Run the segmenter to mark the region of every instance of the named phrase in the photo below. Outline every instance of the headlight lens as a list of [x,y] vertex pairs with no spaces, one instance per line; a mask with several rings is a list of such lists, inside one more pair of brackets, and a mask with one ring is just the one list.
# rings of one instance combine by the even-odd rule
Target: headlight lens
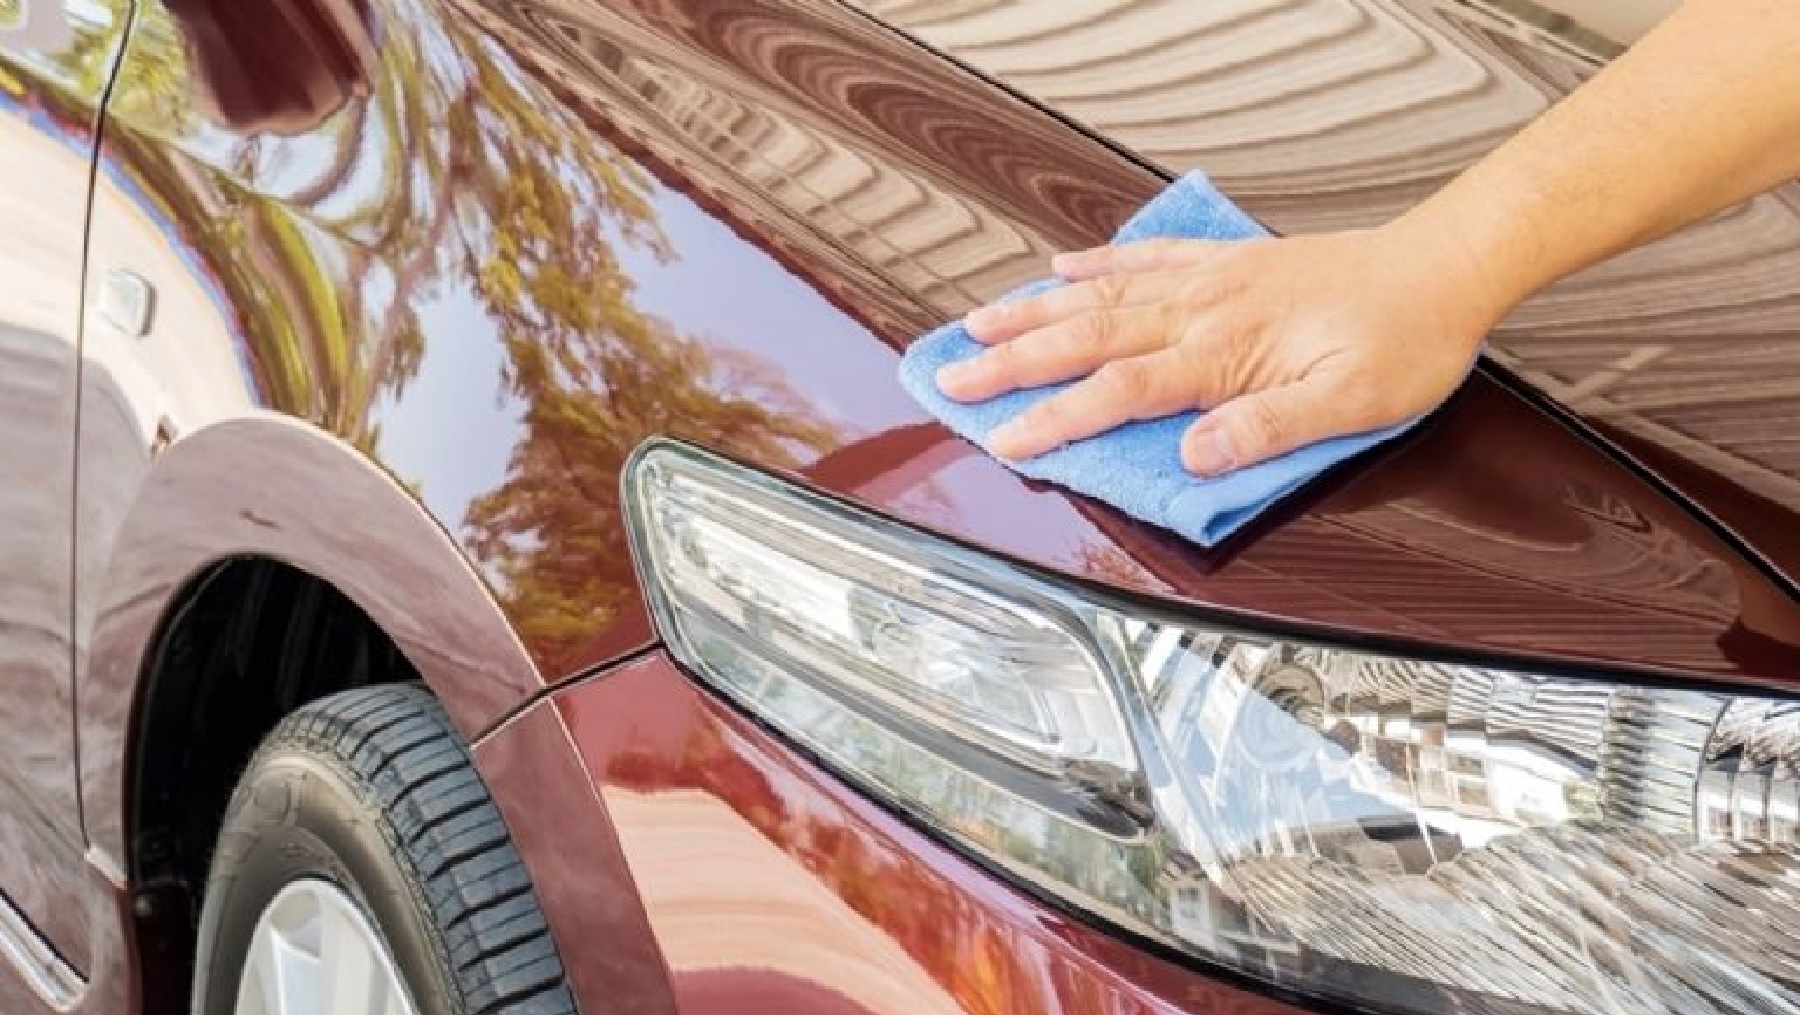
[[1293,990],[1392,1012],[1800,1013],[1800,771],[1800,705],[1785,701],[1571,679],[1349,651],[1144,615],[866,514],[672,441],[643,448],[626,476],[636,554],[672,652],[699,676],[854,779],[1045,891],[1131,931]]

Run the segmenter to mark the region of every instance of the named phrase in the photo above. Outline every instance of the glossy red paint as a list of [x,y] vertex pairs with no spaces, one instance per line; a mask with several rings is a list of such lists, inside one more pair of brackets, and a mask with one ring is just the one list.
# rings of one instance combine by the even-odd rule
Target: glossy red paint
[[633,884],[616,832],[597,786],[582,763],[563,714],[545,702],[513,718],[475,745],[474,755],[537,888],[574,989],[588,1012],[629,1012],[638,1015],[673,1015],[676,1010],[667,970]]
[[[867,800],[696,686],[659,652],[564,690],[536,710],[558,712],[617,832],[683,1015],[766,1015],[797,1011],[867,1015],[1128,1015],[1183,1012],[1210,1015],[1287,1015],[1295,1009],[1149,954],[1029,898]],[[572,885],[566,862],[554,851],[524,854],[539,884]],[[589,935],[564,944],[565,962],[601,961],[609,940]],[[611,988],[599,985],[578,999],[586,1011],[606,1011]],[[580,905],[549,886],[543,894],[550,909]],[[561,803],[541,794],[536,802],[548,809]]]
[[[1200,167],[1277,231],[1297,233],[1376,225],[1408,208],[1570,91],[1676,7],[1676,0],[1468,0],[1369,0],[1347,4],[1313,0],[1288,5],[1097,2],[952,5],[910,0],[847,0],[1171,173]],[[1790,182],[1713,218],[1567,279],[1516,309],[1492,335],[1492,355],[1587,420],[1682,461],[1665,479],[1685,487],[1685,478],[1707,473],[1760,498],[1767,506],[1751,514],[1714,508],[1706,484],[1690,488],[1708,511],[1755,543],[1772,526],[1800,529],[1800,452],[1791,438],[1800,404],[1800,298],[1791,281],[1800,270],[1800,182]],[[1787,550],[1768,554],[1794,574],[1800,560]]]
[[[867,21],[834,7],[739,3],[620,5],[605,18],[577,3],[517,3],[472,11],[578,110],[595,130],[619,141],[664,187],[653,200],[712,239],[692,262],[668,268],[686,292],[729,292],[748,301],[710,340],[725,355],[756,357],[782,372],[786,390],[762,394],[833,428],[797,462],[725,440],[701,418],[671,423],[670,431],[797,474],[878,509],[1051,568],[1152,595],[1359,632],[1580,664],[1636,666],[1781,683],[1800,670],[1800,615],[1784,585],[1749,564],[1739,550],[1559,421],[1508,390],[1503,368],[1491,363],[1417,438],[1346,471],[1219,552],[1200,551],[1090,504],[1018,480],[892,398],[892,353],[918,331],[1043,270],[1040,251],[1097,242],[1161,181],[1138,166],[1013,98],[946,71],[929,51],[899,48]],[[795,158],[867,169],[870,189],[892,176],[943,217],[961,217],[984,247],[1000,251],[986,272],[954,271],[925,244],[886,275],[917,274],[913,307],[889,302],[857,247],[879,231],[869,220],[802,215],[805,199],[771,189],[774,172],[746,153],[755,132],[795,137]],[[704,119],[671,122],[662,107],[673,99],[736,112],[731,130]],[[834,316],[826,327],[809,323],[819,294],[852,309],[865,332]],[[779,256],[778,265],[720,254],[741,237]],[[701,327],[714,316],[702,306],[668,304],[673,320]],[[644,292],[678,288],[648,269],[634,276]],[[633,75],[681,87],[637,94]]]
[[[135,1011],[144,977],[182,975],[165,952],[170,886],[129,884],[139,852],[128,802],[157,638],[199,575],[236,556],[272,557],[333,584],[389,634],[472,740],[533,867],[585,996],[629,1000],[633,1011],[1037,1011],[1280,1010],[1046,911],[855,796],[651,659],[505,720],[533,695],[654,644],[625,544],[617,480],[627,453],[652,434],[680,435],[1024,563],[1191,609],[1579,668],[1601,666],[1790,686],[1800,670],[1800,510],[1791,438],[1799,205],[1792,187],[1551,293],[1500,329],[1494,361],[1413,437],[1329,475],[1222,549],[1204,552],[1082,499],[1021,480],[921,415],[892,380],[898,353],[914,335],[1041,273],[1050,251],[1099,242],[1173,170],[1203,163],[1255,212],[1286,231],[1359,224],[1417,197],[1595,67],[1647,5],[1587,4],[1593,24],[1548,18],[1533,5],[1377,0],[1281,5],[1282,16],[1182,27],[1214,5],[1109,1],[1086,5],[1092,46],[1070,49],[1065,0],[986,5],[798,0],[136,0],[132,40],[110,94],[81,243],[100,102],[126,29],[127,0],[24,0],[25,20],[0,23],[0,156],[1,210],[0,403],[0,441],[0,670],[0,891],[86,983],[77,1012]],[[1249,32],[1261,48],[1170,85],[1144,22],[1201,57],[1227,32]],[[124,272],[155,293],[143,332],[104,299]],[[43,997],[0,968],[0,1009],[45,1011]],[[1514,374],[1573,408],[1593,433],[1514,387]],[[712,929],[745,959],[733,972],[702,956]],[[817,929],[831,929],[856,961],[834,966]],[[1157,89],[1174,86],[1205,109],[1168,106]],[[771,877],[740,885],[720,856]]]
[[153,469],[141,446],[113,439],[122,429],[108,425],[126,418],[130,403],[96,383],[105,374],[91,374],[84,388],[84,447],[104,452],[84,459],[84,467],[105,468],[112,477],[136,477],[129,516],[116,531],[85,516],[96,544],[89,559],[107,562],[94,585],[106,593],[91,601],[91,633],[83,643],[87,663],[78,710],[82,792],[88,807],[87,835],[98,851],[123,859],[144,844],[128,842],[126,819],[132,777],[124,750],[159,630],[192,581],[217,562],[243,555],[270,556],[315,574],[329,573],[336,588],[363,606],[432,686],[453,704],[451,714],[471,738],[541,682],[529,656],[454,544],[402,489],[353,449],[283,417],[273,415],[225,420],[183,439],[158,456]]
[[[1792,672],[1795,614],[1789,597],[1700,524],[1483,375],[1417,440],[1357,469],[1353,492],[1319,494],[1218,553],[1200,553],[1082,502],[1025,484],[929,426],[891,382],[896,350],[917,332],[1039,271],[1048,250],[1098,241],[1160,182],[1150,171],[839,6],[734,4],[458,4],[473,30],[431,6],[373,5],[373,24],[430,39],[431,64],[394,50],[365,67],[367,82],[313,129],[332,183],[286,194],[272,153],[246,163],[201,149],[198,131],[221,123],[121,108],[112,142],[117,161],[219,271],[230,307],[257,306],[212,324],[210,346],[256,383],[237,398],[308,419],[374,454],[462,544],[541,671],[554,677],[600,664],[649,636],[618,527],[617,470],[629,448],[651,433],[676,433],[797,474],[882,471],[872,487],[834,486],[880,509],[1054,569],[1195,603],[1455,646],[1778,681]],[[621,234],[615,245],[552,245],[520,275],[497,267],[517,221],[475,214],[465,192],[509,201],[485,166],[455,157],[450,136],[403,136],[395,158],[423,183],[383,237],[429,237],[455,211],[454,258],[394,240],[368,250],[368,228],[334,210],[364,155],[343,132],[393,115],[359,96],[398,93],[449,109],[469,75],[496,74],[519,68],[478,119],[446,121],[476,137],[507,138],[580,235]],[[928,234],[896,246],[862,208],[777,182],[807,169],[865,175],[866,187],[913,195],[903,220]],[[132,248],[131,218],[104,201],[96,219],[97,269]],[[206,226],[221,201],[268,218],[266,239],[250,246]],[[586,161],[613,189],[589,194],[550,170],[558,153]],[[587,358],[581,372],[547,383],[531,350],[548,346]],[[664,109],[678,94],[698,107],[760,111],[730,128]],[[1745,625],[1764,635],[1762,658],[1732,658],[1720,636]],[[539,294],[560,315],[537,321],[516,312],[527,286],[558,286]],[[924,460],[892,460],[891,431],[935,447]],[[224,125],[242,151],[303,148]],[[347,329],[309,299],[321,286],[362,326]],[[616,277],[616,303],[558,280]],[[333,367],[336,342],[389,377]],[[794,140],[750,155],[752,129]],[[260,259],[253,277],[229,269],[236,249]],[[468,439],[449,452],[440,436],[450,419]],[[1536,462],[1530,476],[1511,477],[1493,462]],[[938,240],[928,233],[935,218],[966,223]],[[970,272],[957,250],[979,251],[986,267]],[[490,32],[505,51],[476,46]],[[495,712],[470,705],[468,723]],[[1479,449],[1503,441],[1505,459]]]

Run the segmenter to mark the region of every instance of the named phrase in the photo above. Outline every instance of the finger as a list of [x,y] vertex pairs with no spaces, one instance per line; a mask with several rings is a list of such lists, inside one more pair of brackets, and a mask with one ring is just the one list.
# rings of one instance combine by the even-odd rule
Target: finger
[[1312,443],[1342,435],[1359,433],[1398,421],[1373,410],[1371,400],[1347,395],[1342,384],[1330,378],[1312,377],[1294,383],[1245,393],[1225,401],[1201,417],[1185,434],[1182,443],[1182,461],[1191,472],[1203,476],[1218,476],[1250,466]]
[[966,315],[965,326],[973,338],[985,344],[1005,342],[1043,327],[1087,312],[1138,305],[1167,297],[1183,288],[1187,278],[1176,272],[1155,272],[1130,275],[1113,275],[1056,288],[1032,297],[983,307]]
[[1114,311],[1088,311],[988,349],[976,356],[944,367],[936,377],[940,388],[948,397],[965,402],[981,402],[1013,390],[1044,385],[1087,375],[1109,362],[1148,353],[1165,346],[1172,338],[1167,310],[1159,304]]
[[1083,280],[1116,273],[1190,268],[1203,263],[1236,244],[1226,242],[1164,238],[1097,247],[1086,250],[1055,255],[1052,260],[1052,268],[1060,277],[1070,280]]
[[1193,405],[1190,383],[1180,366],[1178,350],[1170,350],[1108,362],[1086,379],[1034,405],[989,435],[988,450],[1003,459],[1018,460],[1034,456],[1134,420],[1157,418]]

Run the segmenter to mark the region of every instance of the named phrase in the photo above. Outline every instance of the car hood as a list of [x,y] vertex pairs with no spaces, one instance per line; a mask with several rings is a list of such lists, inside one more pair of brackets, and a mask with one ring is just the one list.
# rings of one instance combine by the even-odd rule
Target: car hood
[[[1527,4],[1481,0],[1312,0],[1280,5],[1099,0],[1078,6],[1048,1],[957,7],[886,0],[853,0],[897,28],[1172,174],[1200,167],[1277,232],[1303,233],[1380,224],[1418,201],[1573,88],[1677,6],[1676,0],[1541,0]],[[1636,459],[1791,577],[1800,560],[1800,296],[1800,182],[1794,182],[1669,238],[1570,278],[1517,309],[1493,335],[1491,358],[1605,434],[1614,449]]]
[[[1646,260],[1557,293],[1501,336],[1496,354],[1442,410],[1406,438],[1326,475],[1217,549],[1205,550],[1080,497],[1022,479],[929,419],[901,393],[894,370],[912,338],[1042,272],[1049,252],[1100,242],[1177,167],[1071,125],[1087,108],[1058,91],[1060,111],[1045,110],[846,6],[753,0],[647,0],[602,4],[516,2],[465,6],[522,64],[649,177],[668,250],[630,265],[634,298],[673,334],[700,335],[713,398],[688,413],[658,412],[659,427],[1018,561],[1141,596],[1364,640],[1395,641],[1578,666],[1600,665],[1777,682],[1800,670],[1800,612],[1788,590],[1799,565],[1800,483],[1773,436],[1729,445],[1722,434],[1745,436],[1751,405],[1774,406],[1774,383],[1712,401],[1677,433],[1665,409],[1681,389],[1664,369],[1706,354],[1685,344],[1653,355],[1633,351],[1640,336],[1739,328],[1710,378],[1722,391],[1747,360],[1753,317],[1680,310],[1688,286]],[[1371,195],[1402,202],[1479,144],[1402,163],[1385,149],[1367,156],[1363,183],[1308,162],[1298,140],[1264,160],[1253,147],[1194,150],[1237,198],[1280,229],[1347,224],[1372,213]],[[1044,90],[1070,78],[1028,75],[1036,49],[1006,50],[1008,24],[946,19],[943,37],[929,20],[904,26],[968,61],[1004,50],[1010,63],[978,68]],[[1090,87],[1130,91],[1115,62],[1085,64]],[[641,604],[630,605],[597,646],[643,627]],[[1074,6],[1046,1],[968,9],[1063,12]],[[1628,308],[1633,318],[1598,326],[1605,305]],[[1662,293],[1661,312],[1631,294]],[[943,6],[894,3],[883,14]],[[1355,120],[1322,90],[1317,101]],[[1760,340],[1780,315],[1765,309]]]

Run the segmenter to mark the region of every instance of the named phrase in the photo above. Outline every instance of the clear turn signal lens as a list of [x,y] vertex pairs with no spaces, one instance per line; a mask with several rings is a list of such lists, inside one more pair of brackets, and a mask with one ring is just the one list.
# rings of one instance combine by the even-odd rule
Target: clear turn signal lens
[[701,678],[868,788],[1045,891],[1140,935],[1295,991],[1391,1013],[1800,1013],[1800,703],[1566,678],[1341,650],[1133,612],[669,441],[641,449],[626,481],[638,560],[672,651]]
[[832,710],[880,725],[871,731],[956,760],[969,772],[1021,792],[1038,804],[1113,832],[1128,831],[1142,805],[1138,760],[1109,681],[1113,678],[1080,620],[1051,599],[999,594],[953,557],[931,557],[897,529],[886,536],[867,519],[673,445],[656,445],[640,454],[628,477],[637,550],[666,633],[684,661],[760,713],[777,697],[782,708],[810,708],[811,722],[824,722]]

